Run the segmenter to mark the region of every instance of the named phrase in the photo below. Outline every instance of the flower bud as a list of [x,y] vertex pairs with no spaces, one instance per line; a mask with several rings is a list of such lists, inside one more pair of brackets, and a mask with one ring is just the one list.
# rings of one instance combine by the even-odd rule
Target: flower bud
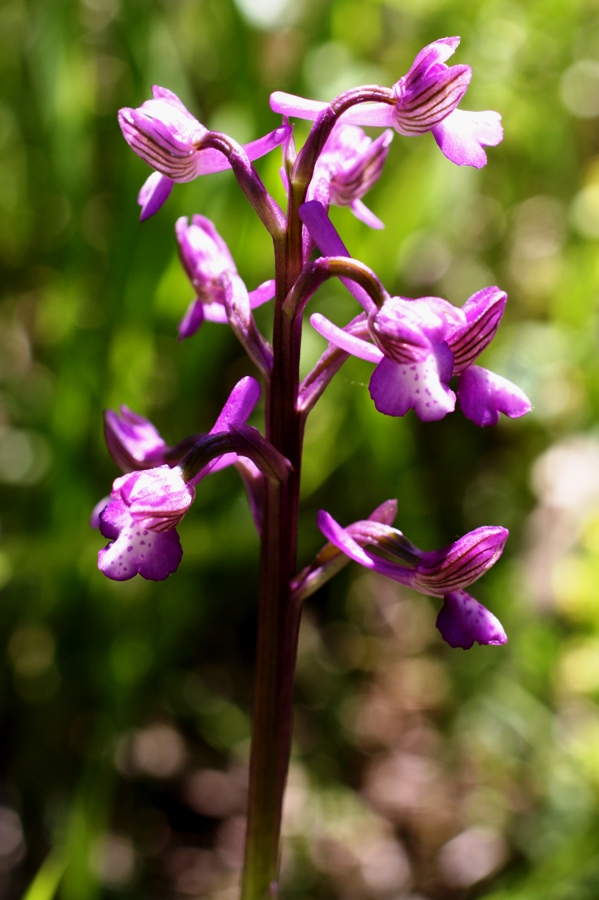
[[139,109],[124,108],[119,111],[119,123],[126,141],[141,158],[160,173],[178,182],[193,180],[197,176],[195,145],[208,130],[189,112],[177,96],[167,89],[155,86],[153,90],[153,99],[145,101]]
[[199,299],[206,303],[217,302],[224,305],[224,275],[237,275],[236,266],[225,242],[209,219],[201,215],[194,215],[190,225],[186,216],[176,220],[175,229],[182,263],[189,278],[198,295]]
[[170,449],[151,422],[130,410],[127,406],[121,404],[120,415],[111,410],[107,410],[104,415],[104,431],[107,448],[118,467],[125,473],[131,472],[137,469],[148,468],[163,464],[166,460],[164,453]]

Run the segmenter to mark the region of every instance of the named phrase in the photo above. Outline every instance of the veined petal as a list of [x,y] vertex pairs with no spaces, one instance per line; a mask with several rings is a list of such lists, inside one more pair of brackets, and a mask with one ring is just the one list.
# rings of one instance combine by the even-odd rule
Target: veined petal
[[463,65],[450,67],[438,66],[426,76],[414,79],[408,75],[394,86],[397,99],[395,127],[398,132],[407,136],[423,134],[429,131],[453,112],[464,95],[471,79],[471,67]]
[[436,63],[443,63],[454,54],[461,41],[460,36],[452,36],[441,39],[439,39],[424,47],[416,56],[410,70],[425,69]]
[[450,378],[453,364],[453,357],[448,347],[443,344],[433,349],[423,362],[408,364],[398,363],[388,358],[382,360],[372,374],[369,386],[369,391],[378,411],[390,416],[404,416],[412,407],[422,421],[432,421],[440,419],[455,409],[455,393],[446,385]]
[[457,165],[470,165],[480,169],[487,163],[487,157],[482,146],[495,146],[503,140],[503,131],[500,114],[494,111],[473,112],[456,109],[440,123],[434,126],[432,132],[438,145],[445,156]]
[[403,364],[410,364],[416,362],[424,362],[436,346],[443,342],[449,327],[447,320],[434,304],[429,303],[427,298],[412,300],[400,297],[390,297],[385,301],[380,309],[373,310],[369,315],[368,326],[373,340],[388,358]]
[[[142,159],[163,175],[174,181],[185,182],[193,179],[199,175],[222,171],[230,167],[227,157],[215,149],[197,150],[198,143],[208,130],[189,112],[177,96],[167,89],[154,86],[152,99],[144,102],[138,109],[124,108],[119,111],[119,123],[126,141]],[[258,140],[249,143],[244,148],[250,160],[260,158],[289,137],[291,127],[286,123]],[[166,191],[166,186],[163,182],[160,186],[163,195]],[[158,191],[157,181],[151,186]],[[160,194],[154,204],[156,210]]]
[[466,325],[454,328],[446,338],[448,344],[454,355],[454,375],[458,374],[471,365],[474,361],[490,343],[495,335],[507,302],[507,294],[497,287],[488,287],[477,292],[468,299],[462,308],[466,318]]
[[470,366],[459,376],[458,395],[460,405],[465,416],[480,426],[497,425],[500,411],[511,418],[518,418],[529,412],[532,407],[529,399],[521,389],[510,381],[482,367]]
[[[190,116],[197,127],[187,133],[177,127],[173,127],[165,116],[165,121],[147,114],[142,107],[138,110],[126,108],[119,110],[119,122],[124,137],[133,150],[146,162],[159,172],[175,181],[183,182],[195,178],[194,140],[199,139],[207,130]],[[148,101],[148,103],[158,104],[163,101]]]
[[332,323],[322,314],[316,313],[310,317],[310,321],[315,330],[331,343],[343,350],[359,358],[379,364],[384,357],[382,352],[372,344],[347,332]]
[[453,648],[471,649],[475,641],[482,645],[504,645],[508,640],[502,625],[494,615],[465,591],[459,590],[447,594],[444,599],[444,604],[438,615],[436,625],[444,640]]
[[502,554],[509,532],[500,526],[484,526],[468,533],[443,549],[423,553],[418,566],[414,584],[421,592],[441,597],[451,591],[463,588],[478,580],[497,560]]

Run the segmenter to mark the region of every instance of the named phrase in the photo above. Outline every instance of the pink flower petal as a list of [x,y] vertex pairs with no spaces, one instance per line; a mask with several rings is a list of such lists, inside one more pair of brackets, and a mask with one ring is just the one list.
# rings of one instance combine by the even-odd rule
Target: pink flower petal
[[455,409],[455,393],[446,385],[450,377],[453,357],[446,345],[439,345],[424,361],[410,364],[398,363],[388,358],[383,359],[372,374],[369,386],[370,393],[377,409],[384,414],[394,416],[404,416],[412,407],[422,421],[432,421],[439,420]]
[[140,217],[140,221],[144,221],[156,213],[166,201],[171,193],[174,181],[167,176],[156,171],[151,174],[141,187],[138,197],[138,203],[141,207]]
[[355,217],[373,229],[381,230],[385,228],[385,224],[371,211],[366,206],[360,199],[352,201],[350,208]]
[[438,615],[436,625],[444,640],[453,648],[471,649],[475,641],[482,645],[504,645],[508,640],[502,625],[494,615],[465,591],[459,590],[448,593],[444,599],[444,604]]
[[438,145],[446,157],[458,165],[468,165],[480,168],[486,164],[488,158],[482,146],[495,146],[503,140],[503,131],[500,114],[494,111],[473,112],[456,109],[440,123],[434,126],[432,132]]
[[261,284],[255,289],[249,293],[250,306],[252,309],[256,308],[273,299],[276,291],[276,283],[274,279],[269,279]]
[[332,323],[321,314],[316,313],[311,316],[310,321],[315,330],[333,344],[343,350],[359,358],[379,364],[384,357],[383,352],[370,343],[352,335]]
[[529,412],[531,408],[530,400],[520,388],[508,380],[479,366],[471,366],[459,376],[458,397],[464,415],[476,424],[483,427],[497,424],[500,411],[511,418],[518,418]]
[[212,434],[228,430],[229,426],[245,424],[261,396],[261,389],[259,383],[250,376],[246,376],[235,385],[213,427],[208,433]]

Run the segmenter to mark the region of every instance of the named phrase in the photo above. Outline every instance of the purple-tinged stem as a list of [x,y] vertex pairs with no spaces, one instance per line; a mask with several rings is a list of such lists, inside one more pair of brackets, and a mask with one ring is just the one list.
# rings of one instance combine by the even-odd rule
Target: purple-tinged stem
[[[302,292],[295,290],[289,303],[284,302],[302,275],[309,280],[313,267],[307,265],[305,275],[302,248],[302,223],[298,215],[319,153],[338,118],[345,109],[357,102],[388,100],[390,93],[379,88],[342,95],[316,123],[291,172],[288,213],[285,233],[280,230],[281,218],[269,208],[263,220],[274,239],[276,292],[273,334],[273,363],[271,380],[266,384],[266,438],[291,464],[292,470],[283,484],[266,479],[261,552],[261,573],[258,618],[257,651],[253,706],[253,727],[250,772],[248,817],[241,900],[263,900],[277,896],[282,808],[291,748],[293,711],[292,703],[301,607],[292,601],[292,584],[297,564],[297,528],[304,418],[298,407],[300,350],[301,346],[301,313],[305,304]],[[322,264],[307,289],[313,293],[319,284],[334,273],[356,279],[382,302],[384,293],[374,275],[353,260],[338,261],[339,273]],[[248,196],[260,215],[256,202],[262,203],[262,197],[253,198]]]
[[266,481],[263,522],[260,584],[248,819],[241,900],[260,900],[276,896],[279,864],[279,848],[283,797],[290,755],[292,730],[292,700],[300,611],[290,600],[290,585],[296,570],[297,529],[302,439],[302,423],[296,408],[299,387],[300,321],[283,313],[283,301],[302,268],[301,231],[295,230],[301,239],[293,245],[287,240],[275,240],[276,297],[273,336],[273,375],[266,391],[266,437],[289,461],[293,468],[284,484]]
[[243,147],[227,135],[219,132],[207,132],[197,141],[196,149],[214,149],[222,153],[227,159],[240,186],[261,220],[274,239],[279,238],[285,233],[286,221],[284,214],[278,205],[268,193],[259,176]]

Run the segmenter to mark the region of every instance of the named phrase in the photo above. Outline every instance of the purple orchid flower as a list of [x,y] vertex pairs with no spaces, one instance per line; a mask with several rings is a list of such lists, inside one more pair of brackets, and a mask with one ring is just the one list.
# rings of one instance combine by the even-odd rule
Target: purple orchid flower
[[387,415],[402,416],[412,407],[422,421],[440,420],[455,408],[456,396],[448,384],[454,375],[459,376],[457,393],[463,413],[478,426],[496,425],[501,411],[510,418],[518,418],[531,410],[531,404],[524,392],[510,381],[472,364],[495,336],[508,296],[497,287],[489,287],[474,293],[460,310],[441,298],[427,297],[416,300],[392,296],[380,309],[359,317],[346,329],[339,328],[318,313],[311,317],[312,326],[332,344],[349,353],[377,364],[370,381],[369,390],[377,409]]
[[393,135],[388,129],[375,140],[370,139],[358,126],[337,124],[331,133],[318,160],[307,196],[309,200],[317,199],[325,205],[349,206],[355,216],[369,226],[376,229],[384,228],[384,223],[365,206],[361,199],[381,175]]
[[[387,415],[403,416],[412,408],[423,422],[438,420],[455,409],[456,395],[448,386],[452,376],[458,376],[458,396],[463,413],[478,426],[497,425],[500,412],[515,419],[531,411],[530,401],[521,389],[506,379],[473,364],[495,335],[507,302],[507,294],[497,287],[488,287],[474,293],[460,309],[438,297],[417,298],[389,297],[378,309],[361,287],[347,279],[341,280],[366,311],[342,330],[320,314],[314,314],[310,320],[314,328],[334,346],[348,353],[377,364],[368,386],[377,410]],[[311,201],[300,207],[300,215],[321,252],[326,255],[346,255],[347,251],[321,203]]]
[[344,529],[326,511],[320,511],[318,518],[319,528],[330,542],[346,556],[367,568],[408,586],[421,593],[444,598],[444,604],[437,618],[437,626],[444,640],[453,647],[470,648],[475,641],[481,644],[500,645],[506,643],[507,637],[498,619],[463,589],[477,580],[494,564],[501,554],[508,536],[508,531],[502,527],[486,526],[471,532],[444,548],[430,552],[422,551],[406,540],[402,533],[386,522],[369,520],[356,522]]
[[[101,571],[114,580],[127,580],[138,574],[149,580],[163,580],[175,571],[182,557],[180,541],[175,527],[186,513],[194,498],[196,485],[208,474],[236,462],[239,454],[233,452],[226,452],[212,460],[190,478],[186,478],[181,467],[166,464],[131,472],[115,480],[110,498],[99,514],[99,526],[101,533],[111,541],[105,548],[99,551],[98,564]],[[228,434],[229,429],[245,425],[259,398],[261,391],[258,382],[247,375],[235,386],[209,434],[213,435]],[[129,458],[147,462],[148,435],[154,426],[137,416],[139,429],[126,435],[126,445]],[[154,429],[157,441],[162,439]],[[115,433],[122,432],[122,428],[115,428]]]
[[[184,182],[192,180],[201,175],[223,171],[231,166],[228,161],[219,151],[210,148],[198,149],[197,144],[208,131],[186,108],[178,97],[166,88],[154,86],[152,90],[153,98],[143,103],[138,109],[124,108],[119,111],[119,123],[125,139],[131,148],[146,162],[156,170],[145,182],[139,194],[138,201],[142,208],[140,217],[142,221],[155,214],[169,196],[174,182]],[[283,142],[289,132],[289,127],[285,125],[243,147],[250,160],[258,159]]]
[[[182,264],[197,294],[196,298],[189,306],[179,326],[179,338],[183,339],[197,332],[204,320],[221,323],[228,323],[226,301],[230,283],[235,280],[235,292],[248,293],[245,285],[241,279],[227,245],[209,219],[200,215],[194,215],[190,225],[186,216],[177,220],[175,228]],[[248,294],[249,307],[253,309],[272,299],[275,292],[275,280],[268,280]]]
[[[494,111],[472,112],[456,109],[471,80],[471,68],[466,65],[448,66],[444,63],[456,50],[460,41],[460,37],[448,37],[433,42],[419,52],[407,74],[398,80],[393,88],[395,104],[376,102],[364,104],[357,104],[342,114],[340,121],[346,124],[392,127],[402,135],[413,136],[431,132],[444,155],[457,165],[469,165],[479,168],[486,164],[487,158],[483,147],[499,145],[503,137],[500,114]],[[288,116],[314,120],[328,105],[281,92],[275,92],[271,97],[271,107],[274,111]]]

